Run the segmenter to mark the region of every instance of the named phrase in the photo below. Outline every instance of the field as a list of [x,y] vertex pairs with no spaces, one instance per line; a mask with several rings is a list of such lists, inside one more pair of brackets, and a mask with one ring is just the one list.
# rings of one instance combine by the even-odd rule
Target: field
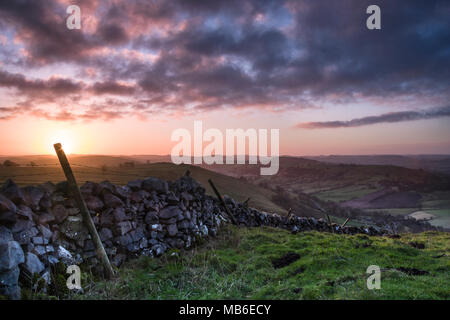
[[[307,232],[293,235],[283,230],[268,228],[255,228],[249,229],[227,226],[222,229],[217,238],[188,252],[173,251],[159,259],[143,257],[129,263],[120,269],[118,278],[112,281],[95,282],[84,278],[84,294],[71,296],[76,299],[450,299],[450,270],[449,266],[450,244],[450,234],[431,232],[419,234],[405,234],[399,239],[377,237],[333,235],[328,233]],[[368,290],[366,286],[367,275],[366,270],[369,265],[378,265],[381,269],[381,290]],[[301,258],[286,266],[275,269],[272,262],[288,253],[297,253]],[[413,241],[423,243],[426,248],[418,249],[410,245]],[[416,271],[425,271],[426,275],[411,275]]]
[[[223,195],[228,195],[238,201],[244,201],[250,197],[249,205],[258,209],[270,212],[276,212],[280,214],[285,214],[286,210],[272,202],[273,191],[262,188],[232,177],[227,176],[198,167],[187,165],[176,165],[169,163],[161,163],[141,164],[134,167],[118,167],[120,161],[123,162],[123,158],[111,159],[109,157],[99,158],[89,161],[89,156],[85,159],[76,158],[72,159],[69,157],[77,182],[81,185],[86,181],[100,182],[106,180],[116,184],[123,185],[132,180],[141,179],[150,176],[173,181],[184,175],[187,170],[190,170],[192,177],[201,183],[209,194],[214,195],[207,179],[212,179],[216,186]],[[53,163],[49,161],[44,165],[33,167],[29,166],[9,167],[0,167],[0,184],[9,178],[13,179],[17,184],[22,186],[39,184],[48,181],[56,183],[65,180],[62,170],[56,163],[54,158]],[[101,169],[100,164],[104,162],[117,165],[117,167],[107,166],[106,170]]]

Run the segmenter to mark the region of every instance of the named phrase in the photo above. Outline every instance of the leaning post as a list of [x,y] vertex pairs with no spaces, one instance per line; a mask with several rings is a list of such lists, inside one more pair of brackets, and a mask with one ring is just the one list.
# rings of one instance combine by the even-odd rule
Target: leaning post
[[217,197],[226,210],[227,214],[233,223],[237,225],[237,223],[234,217],[230,211],[223,198],[215,186],[211,179],[208,179],[208,181]]
[[66,177],[69,187],[72,192],[85,224],[88,229],[94,243],[96,247],[96,251],[97,255],[100,259],[106,271],[107,276],[110,280],[114,275],[114,271],[111,265],[101,240],[96,229],[85,202],[82,196],[79,188],[68,160],[64,151],[60,143],[55,143],[54,147],[60,163]]

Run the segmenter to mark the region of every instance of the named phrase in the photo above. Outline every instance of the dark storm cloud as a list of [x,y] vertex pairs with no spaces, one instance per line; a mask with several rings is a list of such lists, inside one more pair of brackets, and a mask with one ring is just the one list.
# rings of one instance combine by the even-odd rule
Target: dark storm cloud
[[[362,99],[390,99],[395,102],[400,96],[419,101],[425,97],[437,104],[449,98],[450,66],[450,3],[444,0],[412,0],[402,4],[386,0],[376,1],[382,11],[382,29],[371,31],[366,28],[366,8],[373,3],[367,0],[310,1],[247,0],[197,1],[193,0],[155,1],[134,0],[128,1],[72,1],[82,9],[82,30],[68,30],[65,26],[65,5],[58,1],[22,1],[0,1],[0,25],[2,29],[14,32],[27,54],[16,60],[6,56],[12,49],[0,50],[1,61],[28,68],[65,63],[80,69],[79,75],[85,75],[88,69],[94,74],[96,83],[90,85],[83,76],[77,80],[57,79],[41,80],[29,80],[23,75],[0,73],[0,87],[14,87],[27,95],[40,90],[49,93],[71,94],[108,96],[119,95],[129,99],[129,106],[135,106],[135,112],[152,112],[169,109],[200,109],[257,107],[273,109],[298,109],[319,105],[323,102],[340,103]],[[100,106],[85,118],[100,117],[101,111],[112,112],[110,118],[122,115],[124,106],[115,105],[113,110]],[[138,56],[153,53],[154,59]],[[122,83],[137,83],[133,87]],[[72,118],[63,113],[62,118]]]
[[388,113],[377,116],[370,116],[361,118],[353,119],[349,121],[337,121],[315,122],[301,123],[296,126],[297,128],[312,129],[337,128],[344,128],[357,127],[381,123],[394,123],[408,121],[429,119],[445,117],[450,117],[450,106],[446,107],[438,108],[430,110],[397,112]]

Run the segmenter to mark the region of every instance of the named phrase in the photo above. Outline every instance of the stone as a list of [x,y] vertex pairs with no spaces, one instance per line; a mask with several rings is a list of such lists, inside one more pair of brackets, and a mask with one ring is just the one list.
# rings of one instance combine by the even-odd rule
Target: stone
[[154,224],[158,222],[159,221],[158,216],[156,211],[148,211],[145,217],[144,221],[148,224]]
[[84,197],[85,203],[89,210],[96,212],[100,211],[104,206],[104,204],[98,197],[91,195],[89,195]]
[[36,245],[47,245],[49,242],[49,240],[44,238],[45,237],[39,236],[37,237],[33,237],[32,240],[33,244]]
[[132,190],[134,191],[138,190],[142,188],[142,182],[144,181],[140,180],[135,180],[128,182],[127,186]]
[[115,242],[121,246],[123,247],[127,247],[129,244],[133,242],[131,237],[127,234],[126,235],[120,236],[116,238],[115,237]]
[[166,248],[161,244],[157,244],[153,245],[151,249],[153,254],[156,256],[160,256],[161,255],[165,252]]
[[142,182],[142,189],[143,189],[149,192],[154,191],[158,192],[159,193],[167,193],[168,191],[168,186],[167,182],[157,178],[151,177],[149,177]]
[[18,278],[19,280],[20,271],[19,267],[15,266],[14,268],[0,272],[0,294],[2,294],[8,296],[13,299],[20,299],[20,289],[18,285]]
[[69,216],[61,225],[61,231],[67,238],[78,241],[79,240],[83,241],[87,239],[88,237],[88,230],[84,226],[81,216]]
[[124,221],[116,224],[116,226],[115,230],[117,235],[122,236],[126,234],[132,230],[133,228],[132,224],[128,221]]
[[37,246],[35,246],[34,251],[38,256],[42,256],[46,255],[55,251],[53,246],[49,245],[45,246],[41,245]]
[[33,214],[32,210],[28,207],[22,204],[17,207],[17,214],[28,219],[29,220],[33,220]]
[[58,192],[60,192],[64,194],[68,194],[69,187],[68,186],[68,182],[66,181],[61,181],[55,185],[57,193]]
[[125,212],[124,208],[120,207],[115,209],[114,208],[113,214],[115,222],[121,222],[127,220],[128,220],[128,218]]
[[115,186],[115,194],[119,196],[119,197],[123,199],[127,199],[129,196],[131,192],[131,189],[127,186]]
[[29,243],[30,243],[31,239],[36,236],[39,232],[38,231],[35,227],[31,227],[30,229],[27,229],[13,234],[15,242],[16,241],[20,243],[18,244],[25,245]]
[[117,254],[112,258],[111,262],[114,266],[119,267],[126,261],[126,255],[124,254]]
[[70,265],[79,263],[80,261],[77,262],[69,251],[62,246],[61,245],[57,247],[56,252],[56,257],[62,261],[65,265]]
[[10,211],[11,212],[16,213],[17,209],[16,205],[10,200],[1,194],[0,195],[0,212]]
[[19,285],[15,285],[11,286],[0,286],[0,295],[2,295],[8,297],[12,300],[20,300],[21,296],[21,291]]
[[97,191],[98,185],[97,183],[89,181],[86,181],[80,188],[81,193],[86,197],[88,195],[92,195]]
[[3,185],[0,191],[4,196],[17,205],[21,204],[24,200],[23,195],[20,189],[14,181],[10,179],[8,179]]
[[38,219],[38,223],[42,225],[45,225],[51,223],[55,221],[55,216],[49,213],[43,213],[39,215]]
[[111,193],[107,192],[104,195],[104,201],[106,206],[110,208],[115,208],[120,207],[124,205],[122,201],[116,196]]
[[159,213],[159,217],[162,219],[169,219],[175,217],[177,217],[180,212],[182,215],[182,211],[176,206],[168,206],[160,211]]
[[44,190],[45,193],[50,195],[56,191],[56,186],[52,182],[48,181],[44,183],[39,186]]
[[113,237],[112,231],[109,229],[104,227],[104,228],[101,229],[99,233],[100,238],[102,241],[106,241],[112,239]]
[[16,223],[17,219],[17,214],[11,211],[3,211],[1,212],[0,213],[0,225],[8,226],[12,226]]
[[42,209],[50,209],[52,206],[52,202],[49,196],[48,195],[44,195],[42,199],[41,199],[39,203],[39,207]]
[[29,252],[26,254],[25,263],[23,264],[23,268],[28,271],[31,275],[36,273],[39,274],[45,269],[44,265],[35,254]]
[[21,189],[24,199],[24,203],[34,209],[38,209],[39,208],[39,204],[44,195],[44,190],[38,187],[34,186],[27,186]]
[[45,239],[50,239],[52,237],[53,233],[51,230],[42,225],[39,225],[38,228],[42,235]]
[[4,244],[14,240],[13,237],[12,233],[10,229],[4,226],[1,226],[0,224],[0,244]]
[[178,232],[177,225],[175,224],[170,224],[167,228],[167,230],[169,234],[169,236],[175,236]]
[[24,262],[24,254],[22,249],[19,243],[15,241],[8,241],[8,242],[0,244],[0,272],[6,271],[14,268],[18,265]]
[[100,224],[103,226],[113,226],[114,224],[114,220],[113,209],[109,208],[101,213],[100,218]]
[[55,218],[56,223],[60,224],[61,223],[70,215],[64,206],[60,204],[56,204],[53,208],[52,211],[53,215]]

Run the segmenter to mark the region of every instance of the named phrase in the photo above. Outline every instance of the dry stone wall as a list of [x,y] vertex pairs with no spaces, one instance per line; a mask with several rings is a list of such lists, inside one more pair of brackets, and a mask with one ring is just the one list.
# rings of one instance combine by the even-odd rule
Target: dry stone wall
[[[171,248],[188,249],[202,239],[216,235],[222,223],[227,222],[225,210],[215,198],[205,194],[205,190],[199,183],[189,176],[184,176],[173,182],[168,182],[153,177],[132,181],[124,186],[114,185],[107,181],[100,183],[87,182],[81,187],[81,191],[112,264],[118,267],[126,260],[143,255],[158,257]],[[7,180],[0,190],[0,294],[15,299],[20,299],[19,277],[28,278],[37,277],[47,283],[51,282],[50,267],[61,262],[66,265],[83,264],[97,272],[102,272],[101,266],[97,258],[94,245],[74,201],[70,196],[66,182],[55,184],[49,182],[36,186],[19,187],[11,180]],[[330,226],[322,219],[293,216],[286,217],[259,211],[225,197],[227,205],[240,225],[249,227],[268,226],[282,228],[295,232],[308,230],[331,231]],[[355,233],[364,233],[370,235],[382,235],[383,231],[373,228],[340,227],[333,224],[333,232],[350,234]]]

